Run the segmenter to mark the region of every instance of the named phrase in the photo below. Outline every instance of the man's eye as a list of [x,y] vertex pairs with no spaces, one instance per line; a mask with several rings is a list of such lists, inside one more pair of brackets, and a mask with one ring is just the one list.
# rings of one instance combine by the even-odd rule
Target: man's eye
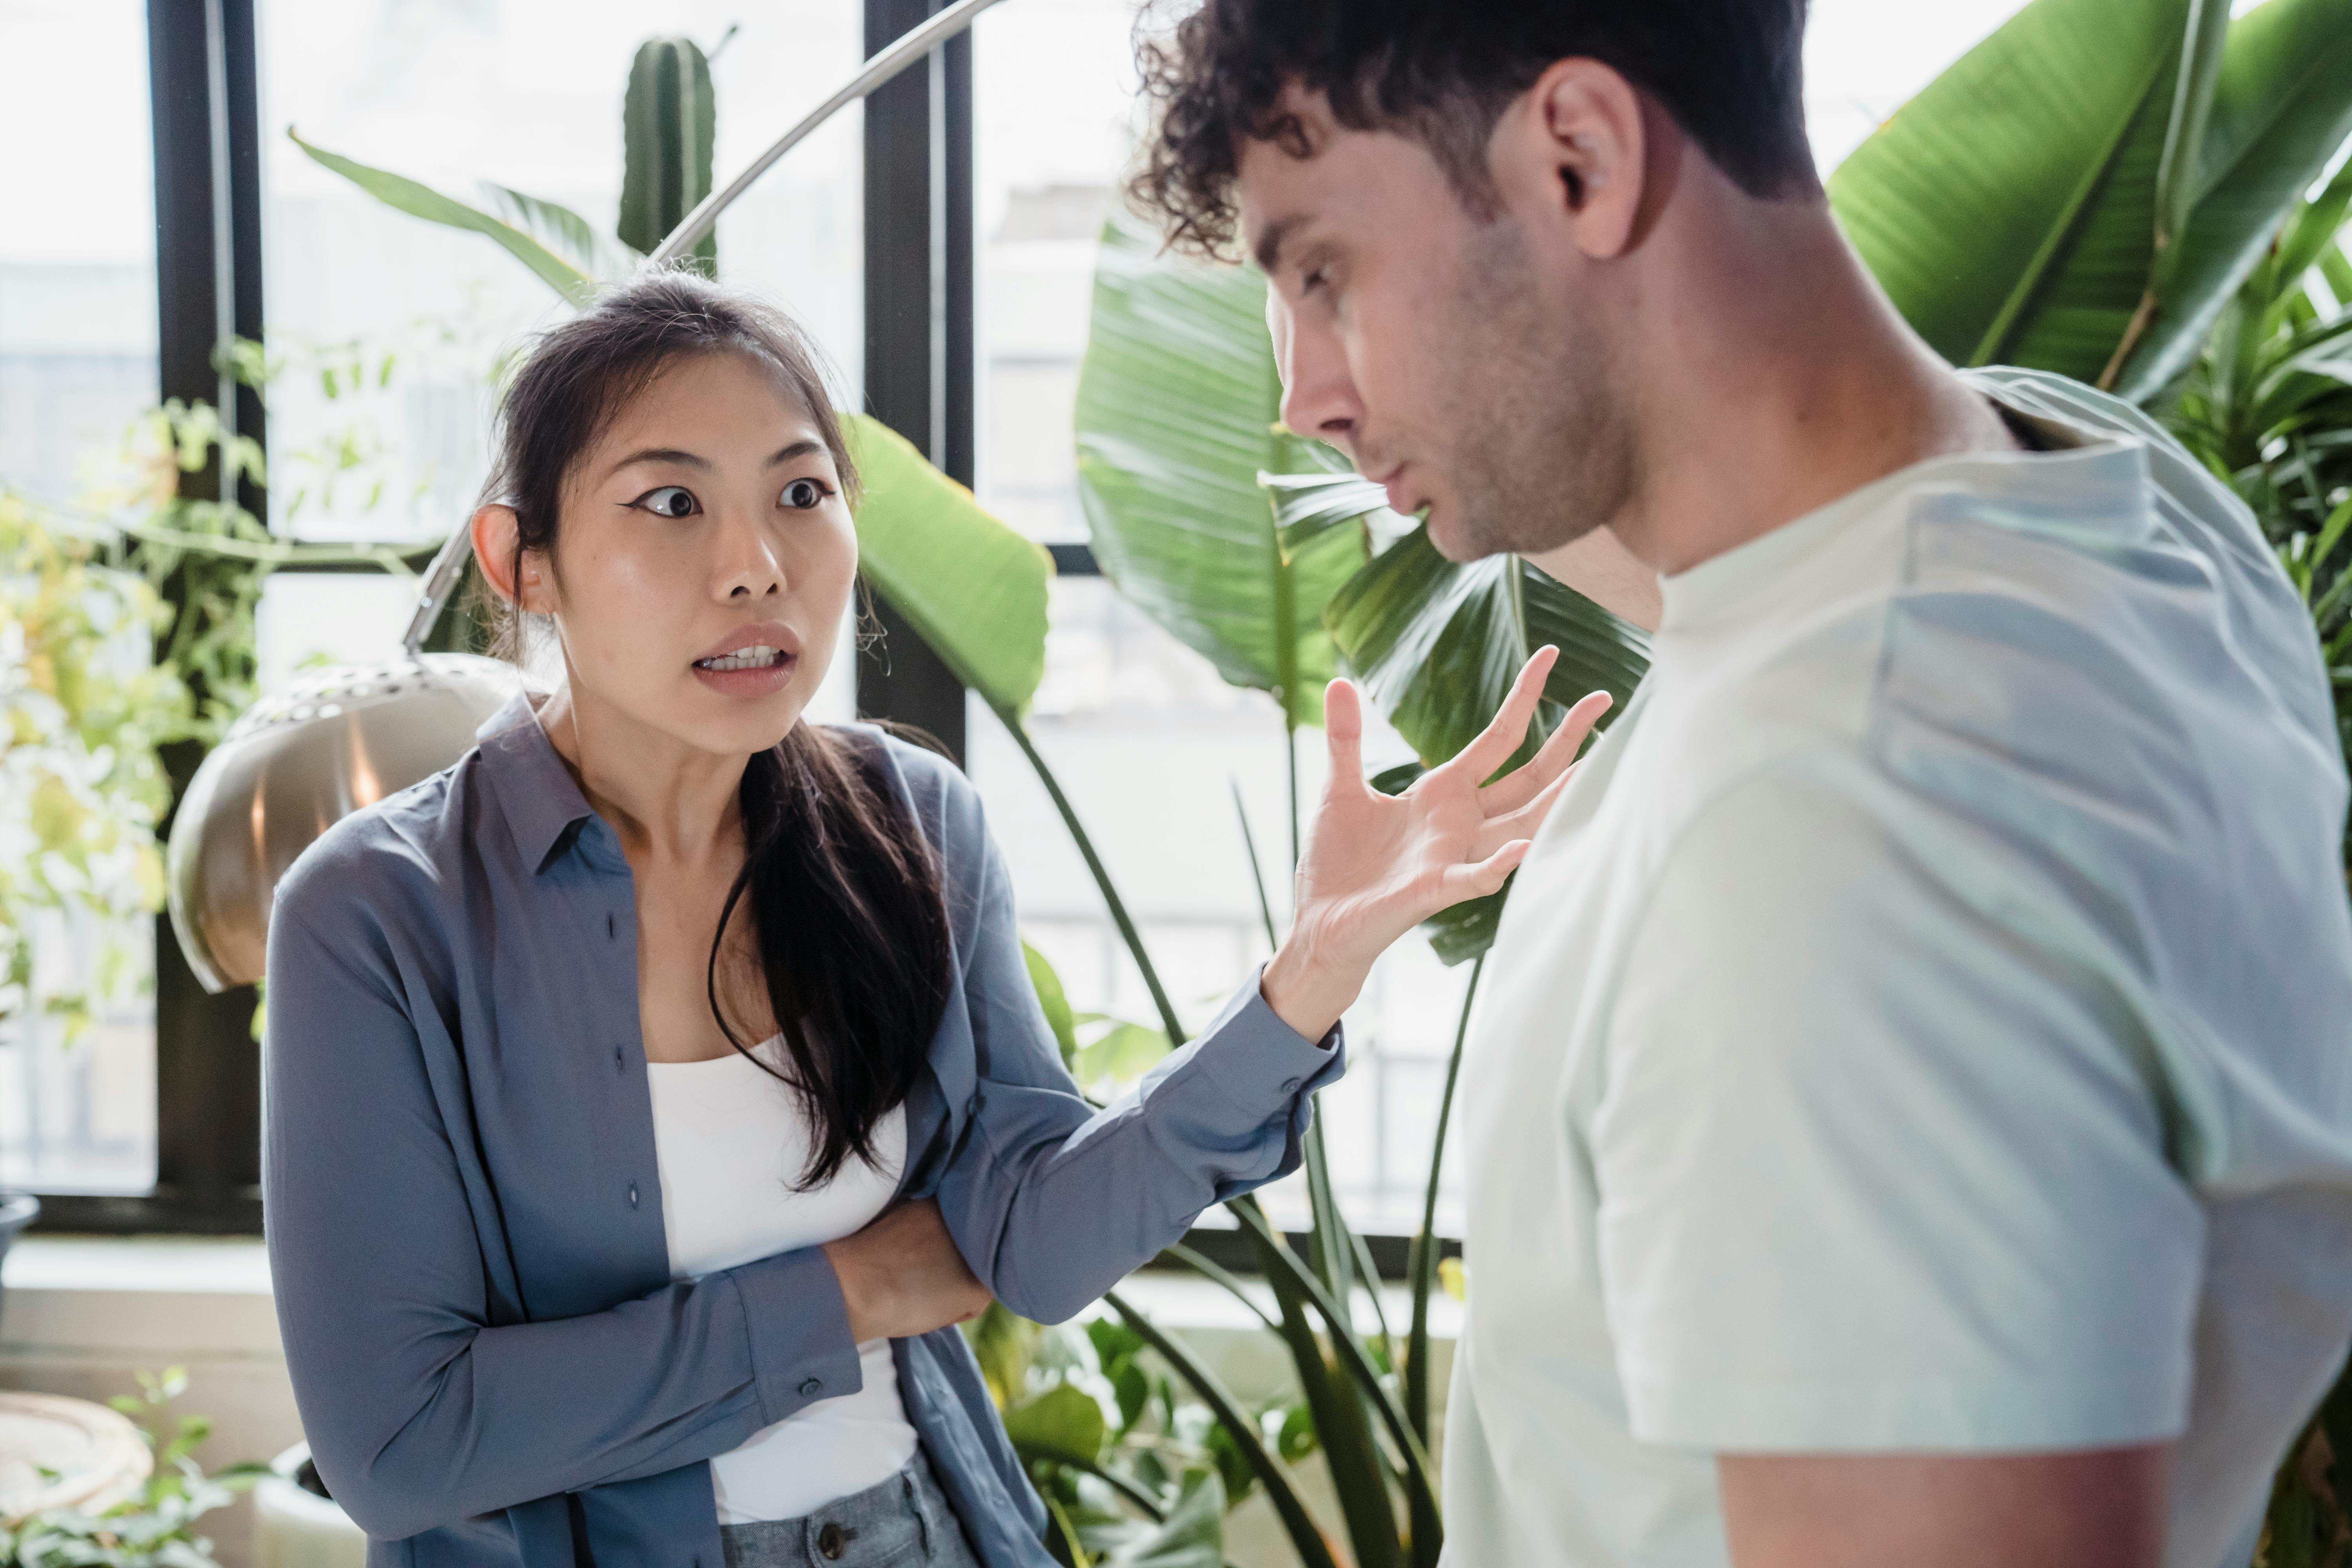
[[681,486],[664,486],[652,490],[638,498],[632,505],[667,518],[680,519],[694,515],[699,509],[691,491]]
[[796,510],[811,510],[819,506],[834,492],[821,481],[806,477],[789,481],[783,490],[782,500],[784,506]]

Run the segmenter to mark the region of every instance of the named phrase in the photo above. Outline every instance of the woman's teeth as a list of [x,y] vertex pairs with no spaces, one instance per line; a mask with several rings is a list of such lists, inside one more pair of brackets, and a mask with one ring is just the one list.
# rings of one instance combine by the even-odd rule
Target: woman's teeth
[[779,662],[784,656],[782,649],[756,645],[740,649],[727,655],[696,661],[697,668],[716,671],[739,670],[765,668]]

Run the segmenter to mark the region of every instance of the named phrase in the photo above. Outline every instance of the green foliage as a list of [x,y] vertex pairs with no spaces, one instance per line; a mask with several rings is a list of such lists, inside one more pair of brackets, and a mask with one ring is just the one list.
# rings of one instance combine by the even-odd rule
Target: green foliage
[[2352,0],[2272,0],[2226,24],[2219,0],[2036,0],[1911,100],[1838,169],[1829,183],[1832,201],[1855,245],[1903,313],[1942,354],[1960,364],[2011,363],[2052,369],[2145,401],[2194,356],[2210,322],[2254,266],[2279,212],[2315,178],[2352,129]]
[[2156,411],[2169,430],[2248,502],[2311,611],[2333,685],[2341,737],[2352,755],[2352,255],[2346,247],[2346,216],[2352,205],[2352,162],[2315,198],[2296,203],[2259,262],[2221,314],[2200,355]]
[[[170,800],[157,746],[189,731],[192,717],[187,689],[169,668],[150,661],[151,641],[169,625],[169,612],[142,576],[102,564],[100,546],[0,491],[0,1019],[36,1005],[64,1018],[69,1042],[87,1024],[93,1005],[119,993],[134,969],[131,952],[112,937],[136,916],[161,909],[165,883],[154,830]],[[42,911],[91,915],[103,936],[97,984],[91,990],[38,998],[32,995],[32,926]]]
[[[539,237],[514,223],[459,201],[406,177],[367,165],[307,142],[289,126],[286,135],[310,157],[387,205],[436,224],[483,234],[512,254],[543,281],[573,303],[584,303],[594,292],[595,278],[574,260],[558,255]],[[503,192],[508,198],[528,205],[515,214],[521,217],[534,212],[551,220],[556,233],[568,235],[575,224],[584,231],[584,221],[551,204]]]
[[[708,58],[689,38],[673,37],[650,39],[641,46],[633,60],[624,102],[625,174],[616,229],[621,242],[639,252],[652,253],[712,187],[715,106]],[[709,276],[716,276],[716,235],[706,235],[690,254],[696,267]]]
[[1171,1377],[1148,1363],[1146,1342],[1111,1319],[1052,1329],[1026,1321],[994,1302],[966,1331],[1009,1436],[1049,1510],[1055,1553],[1065,1563],[1219,1566],[1229,1483],[1204,1440],[1213,1426],[1205,1410],[1181,1399]]
[[170,1437],[161,1440],[147,1422],[162,1422],[171,1402],[185,1391],[186,1379],[180,1368],[171,1368],[160,1375],[139,1373],[140,1394],[111,1399],[112,1406],[140,1422],[140,1434],[155,1451],[153,1471],[138,1494],[94,1514],[74,1510],[48,1510],[0,1530],[0,1568],[216,1568],[209,1540],[194,1532],[194,1522],[269,1472],[265,1465],[243,1462],[207,1476],[192,1453],[211,1433],[210,1422],[197,1416],[180,1416]]
[[861,571],[964,683],[1003,713],[1024,713],[1044,672],[1050,555],[982,508],[963,487],[939,471],[902,437],[879,421],[861,414],[845,414],[844,428],[863,491],[856,510]]
[[1292,725],[1319,723],[1322,687],[1336,671],[1335,653],[1319,620],[1324,603],[1367,555],[1362,531],[1338,527],[1280,533],[1259,476],[1309,462],[1277,424],[1280,387],[1265,331],[1264,276],[1254,270],[1161,255],[1157,239],[1130,218],[1118,216],[1105,228],[1097,264],[1089,343],[1081,372],[1076,411],[1080,491],[1097,561],[1119,591],[1172,635],[1208,658],[1228,682],[1276,694]]

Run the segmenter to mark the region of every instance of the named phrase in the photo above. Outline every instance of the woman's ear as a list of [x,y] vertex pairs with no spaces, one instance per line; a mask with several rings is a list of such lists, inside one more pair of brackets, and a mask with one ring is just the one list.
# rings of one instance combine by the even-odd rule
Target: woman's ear
[[[482,506],[473,514],[469,526],[475,557],[481,574],[499,596],[528,614],[549,614],[552,609],[539,552],[518,552],[520,522],[512,507],[494,503]],[[520,584],[514,579],[518,563],[520,569]]]

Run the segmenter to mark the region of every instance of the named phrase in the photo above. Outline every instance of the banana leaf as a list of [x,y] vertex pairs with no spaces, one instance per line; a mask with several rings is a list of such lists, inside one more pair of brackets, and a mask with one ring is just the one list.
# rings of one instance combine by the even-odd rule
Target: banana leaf
[[2352,0],[2272,0],[2231,23],[2184,226],[2157,315],[2116,382],[2119,394],[2143,401],[2170,382],[2199,353],[2216,318],[2265,255],[2285,208],[2316,179],[2328,160],[2352,135]]
[[856,510],[861,572],[942,658],[958,679],[1002,712],[1017,718],[1025,711],[1044,672],[1048,581],[1054,569],[1048,553],[982,509],[967,489],[932,467],[903,437],[871,416],[845,413],[842,423],[865,492]]
[[563,258],[521,227],[401,175],[369,166],[304,142],[289,126],[288,138],[315,161],[393,208],[443,226],[484,234],[512,254],[543,281],[575,305],[586,302],[595,293],[595,280],[590,272]]
[[1284,542],[1258,475],[1292,465],[1298,454],[1277,426],[1280,390],[1265,319],[1265,279],[1256,271],[1160,254],[1157,237],[1123,214],[1106,226],[1096,276],[1090,337],[1080,376],[1076,416],[1079,489],[1097,562],[1121,593],[1166,630],[1209,659],[1228,682],[1275,693],[1293,726],[1319,723],[1321,693],[1337,663],[1319,618],[1324,603],[1367,556],[1361,531],[1336,529]]
[[1899,110],[1830,178],[1830,200],[1858,250],[1913,327],[1956,363],[2020,363],[2110,384],[2135,400],[2152,395],[2192,356],[2211,320],[2252,268],[2279,214],[2352,130],[2352,0],[2273,0],[2223,26],[2204,0],[2035,0]]

